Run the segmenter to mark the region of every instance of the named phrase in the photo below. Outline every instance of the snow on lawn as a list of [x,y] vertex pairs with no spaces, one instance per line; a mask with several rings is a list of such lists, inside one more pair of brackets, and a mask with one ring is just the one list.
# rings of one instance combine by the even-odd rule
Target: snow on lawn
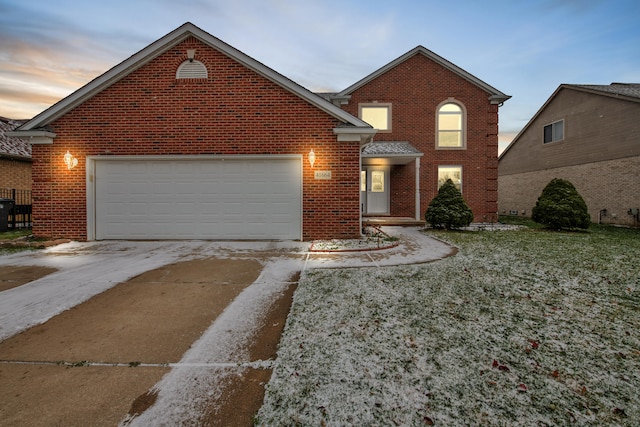
[[263,404],[255,423],[262,425],[443,425],[477,424],[498,425],[640,425],[640,416],[640,242],[638,231],[595,230],[588,233],[556,233],[529,231],[431,233],[460,247],[458,255],[435,263],[370,269],[309,270],[302,275]]

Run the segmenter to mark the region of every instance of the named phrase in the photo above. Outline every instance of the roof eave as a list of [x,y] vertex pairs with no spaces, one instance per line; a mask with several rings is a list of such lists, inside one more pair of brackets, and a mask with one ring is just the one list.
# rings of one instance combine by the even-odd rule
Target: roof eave
[[515,144],[521,136],[544,110],[547,106],[563,88],[567,88],[569,86],[565,84],[561,84],[556,89],[536,112],[532,117],[525,125],[517,134],[511,142],[502,152],[498,157],[499,162],[507,153],[511,147],[515,145]]
[[11,137],[19,138],[26,141],[31,144],[53,144],[53,141],[56,136],[54,132],[43,130],[15,130],[4,133],[8,136]]
[[584,85],[572,84],[562,84],[561,87],[593,94],[597,95],[606,96],[611,98],[623,100],[633,102],[640,102],[640,98],[621,93],[612,92],[603,90],[599,90],[595,88],[585,87]]
[[235,60],[273,82],[298,96],[342,122],[357,126],[362,126],[367,124],[320,96],[310,91],[208,33],[191,23],[187,22],[181,26],[130,57],[36,116],[20,127],[24,130],[36,129],[47,125],[130,73],[146,64],[170,48],[190,36],[194,36],[206,44]]
[[6,159],[23,162],[28,163],[32,163],[33,159],[29,156],[18,155],[16,154],[4,153],[0,152],[0,159]]
[[484,90],[491,95],[490,98],[492,103],[501,103],[512,97],[507,95],[485,82],[459,67],[428,49],[422,46],[418,46],[370,74],[337,94],[336,97],[344,97],[349,95],[354,91],[410,58],[419,53],[424,55],[444,67],[457,74],[468,81]]
[[368,125],[364,124],[367,126],[361,127],[337,127],[333,129],[334,134],[337,135],[337,140],[340,142],[360,142],[361,146],[371,141],[373,137],[377,132],[377,130]]
[[493,104],[501,105],[506,101],[511,98],[511,96],[502,94],[504,95],[491,95],[489,98],[490,103]]
[[375,153],[373,154],[362,154],[363,159],[364,158],[393,158],[397,157],[399,158],[412,157],[410,158],[423,157],[425,153],[397,153],[399,154],[391,153]]

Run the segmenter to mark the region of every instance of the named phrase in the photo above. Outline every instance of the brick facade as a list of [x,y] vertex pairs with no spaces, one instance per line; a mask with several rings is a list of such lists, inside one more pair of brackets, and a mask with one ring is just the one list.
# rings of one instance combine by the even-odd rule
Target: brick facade
[[31,161],[17,160],[0,157],[0,188],[23,190],[31,190],[32,186],[31,165]]
[[[57,135],[53,145],[33,145],[34,234],[40,236],[63,237],[83,240],[87,238],[85,156],[144,155],[264,154],[302,154],[305,160],[303,164],[303,239],[354,238],[360,236],[359,187],[359,142],[338,142],[332,130],[340,124],[337,119],[194,37],[189,38],[127,75],[50,124],[51,128]],[[176,80],[176,69],[186,60],[188,49],[196,49],[195,59],[206,65],[209,75],[207,79]],[[316,181],[305,158],[311,148],[317,156],[315,168],[332,170],[332,180]],[[63,164],[63,155],[68,150],[79,160],[78,166],[69,172]]]
[[[489,94],[481,88],[422,54],[416,54],[352,92],[349,102],[343,108],[357,117],[359,104],[388,103],[392,105],[391,132],[379,132],[375,137],[376,141],[406,141],[425,154],[420,161],[420,212],[423,217],[430,202],[438,192],[438,166],[451,165],[462,166],[462,194],[473,213],[475,222],[497,221],[498,136],[498,105],[489,102]],[[436,149],[436,117],[438,106],[448,100],[462,104],[466,112],[466,149]],[[391,176],[390,215],[412,217],[415,213],[415,168],[413,162],[406,165],[392,167]]]
[[19,138],[9,136],[9,132],[13,131],[19,126],[25,122],[24,120],[15,120],[3,117],[0,117],[0,189],[31,190],[32,181],[31,174],[31,149],[28,142]]
[[570,181],[576,188],[587,204],[592,223],[614,224],[639,227],[640,222],[629,213],[629,209],[640,209],[640,201],[632,190],[640,185],[640,157],[627,158],[570,166],[539,171],[508,175],[501,175],[499,179],[499,189],[500,195],[499,210],[501,214],[515,214],[530,217],[532,209],[545,186],[554,178],[561,178]]
[[[392,104],[393,133],[379,133],[376,141],[406,141],[422,152],[420,174],[420,216],[437,192],[438,165],[462,166],[463,194],[475,215],[475,221],[493,221],[497,210],[497,160],[498,104],[509,97],[421,47],[415,48],[422,53],[411,56],[413,51],[399,58],[391,68],[383,67],[376,76],[350,93],[351,100],[342,110],[326,98],[315,95],[189,23],[186,23],[23,125],[17,132],[33,142],[33,231],[36,236],[85,240],[93,237],[93,219],[87,222],[87,212],[93,212],[93,206],[87,206],[95,196],[92,170],[87,171],[87,159],[103,156],[157,156],[294,155],[302,157],[302,240],[361,237],[360,183],[361,147],[375,134],[375,130],[358,118],[359,103],[383,102]],[[461,149],[436,149],[436,114],[439,104],[454,100],[465,109],[465,147]],[[416,213],[415,162],[391,168],[391,215],[413,217]],[[194,53],[193,59],[203,64],[207,71],[198,78],[176,78],[176,71]],[[62,160],[67,150],[79,160],[78,166],[69,171]],[[331,171],[331,179],[314,179],[316,170]],[[306,154],[313,149],[316,156],[314,168],[310,167]]]

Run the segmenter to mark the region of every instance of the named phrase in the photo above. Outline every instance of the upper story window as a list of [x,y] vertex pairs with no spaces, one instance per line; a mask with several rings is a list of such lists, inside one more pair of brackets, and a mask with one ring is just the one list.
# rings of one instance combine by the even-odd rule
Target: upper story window
[[451,102],[446,102],[439,107],[437,111],[437,148],[465,148],[465,115],[464,110],[461,105]]
[[559,121],[552,123],[548,125],[544,126],[544,137],[543,141],[545,144],[548,143],[562,140],[564,137],[564,120],[559,120]]
[[391,104],[382,104],[375,103],[371,104],[360,104],[359,108],[360,112],[360,118],[364,121],[372,126],[375,130],[390,132],[391,130]]
[[183,62],[178,68],[176,72],[176,79],[206,79],[208,76],[207,68],[202,62],[195,60],[191,59]]

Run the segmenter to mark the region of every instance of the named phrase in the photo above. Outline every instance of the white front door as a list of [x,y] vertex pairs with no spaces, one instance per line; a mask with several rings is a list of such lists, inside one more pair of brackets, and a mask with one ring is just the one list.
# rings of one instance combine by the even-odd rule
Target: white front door
[[386,215],[390,214],[389,207],[389,174],[390,168],[387,166],[363,166],[363,170],[361,174],[362,183],[361,184],[361,199],[364,214],[374,215],[377,214]]

